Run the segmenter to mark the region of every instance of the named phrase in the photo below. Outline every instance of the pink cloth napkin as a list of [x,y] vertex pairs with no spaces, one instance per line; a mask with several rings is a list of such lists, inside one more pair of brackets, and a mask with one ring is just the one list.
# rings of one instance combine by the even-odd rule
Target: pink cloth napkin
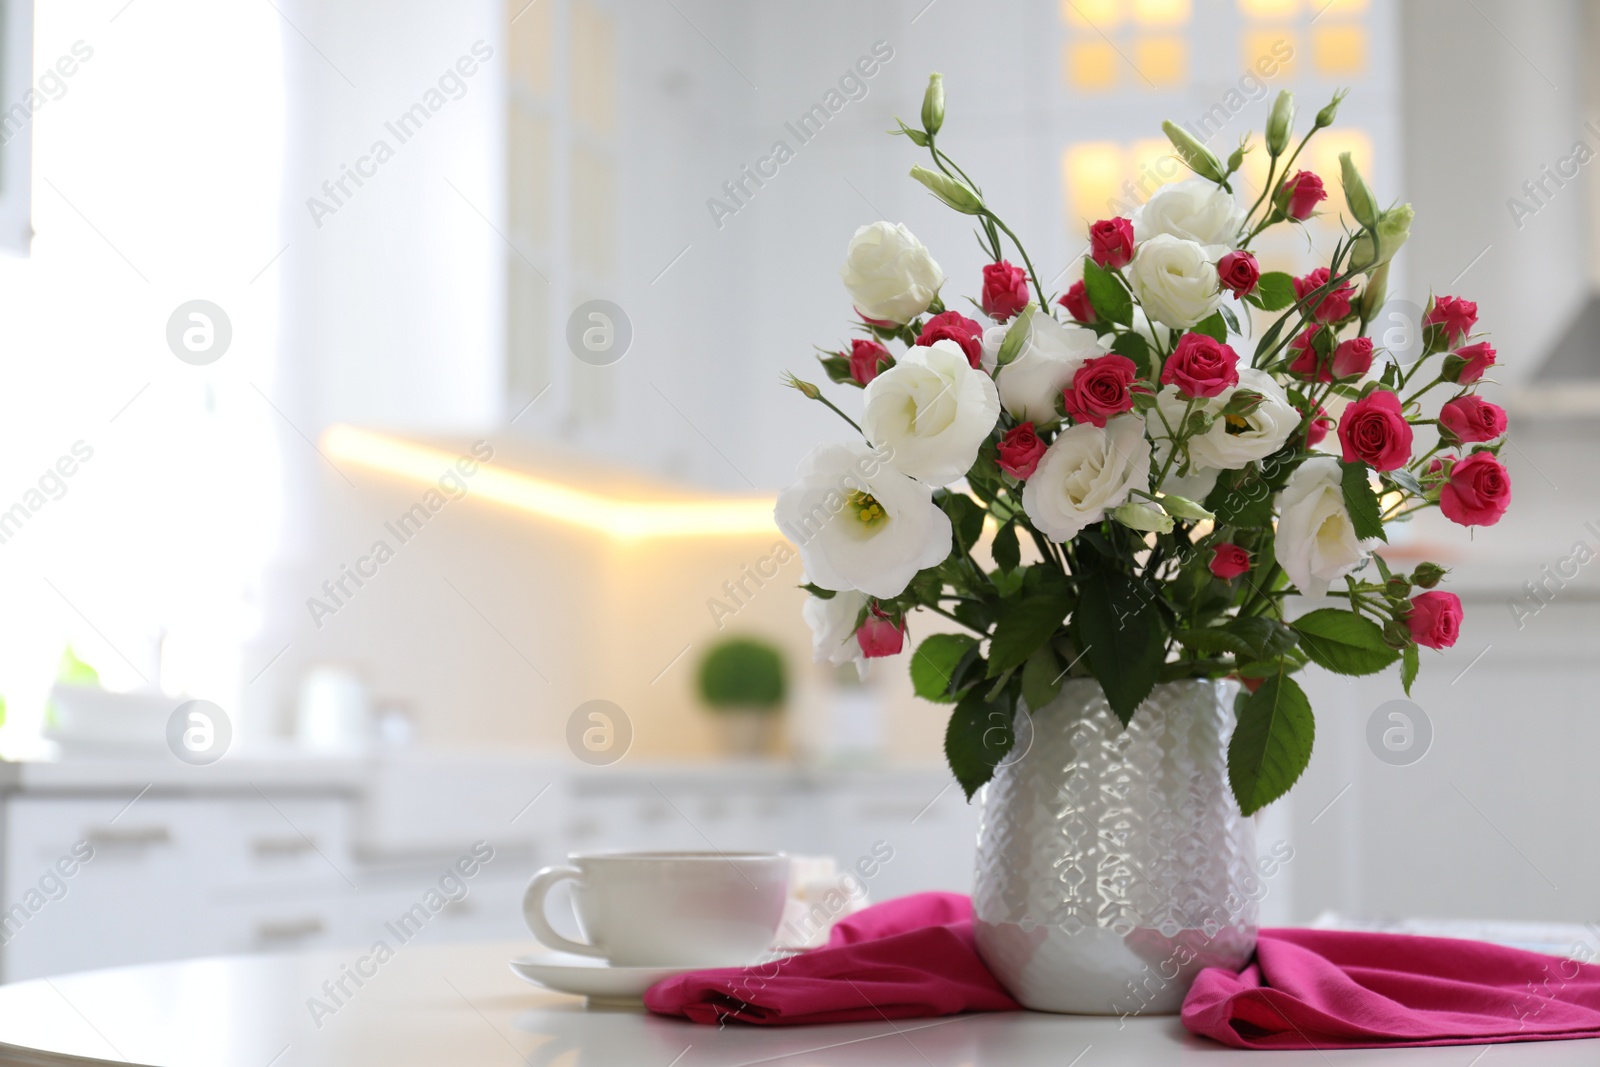
[[1479,942],[1405,935],[1300,929],[1269,929],[1260,932],[1256,958],[1239,974],[1213,967],[1200,973],[1182,1008],[1182,1021],[1190,1031],[1236,1047],[1252,1049],[1310,1049],[1475,1044],[1600,1037],[1600,966]]
[[697,1023],[715,1024],[727,1019],[763,1025],[789,1025],[936,1016],[964,1012],[1019,1010],[1020,1006],[1004,991],[979,958],[973,941],[970,898],[950,893],[922,893],[877,904],[837,922],[825,947],[752,967],[709,970],[676,976],[656,984],[645,995],[645,1005],[654,1013],[683,1016]]

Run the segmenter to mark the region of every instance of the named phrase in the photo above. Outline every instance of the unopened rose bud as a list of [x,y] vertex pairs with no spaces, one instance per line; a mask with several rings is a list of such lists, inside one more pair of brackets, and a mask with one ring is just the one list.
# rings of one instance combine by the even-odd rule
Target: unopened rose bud
[[982,201],[970,187],[942,173],[916,165],[910,170],[910,175],[926,187],[945,204],[958,212],[971,215],[979,214],[983,209]]
[[1199,176],[1221,184],[1225,177],[1222,164],[1212,152],[1185,130],[1169,120],[1163,122],[1162,127],[1180,158]]
[[816,400],[821,398],[821,390],[815,385],[790,374],[784,383],[802,393],[807,398]]
[[1272,158],[1280,156],[1286,149],[1290,139],[1295,111],[1293,93],[1282,89],[1275,100],[1268,119],[1265,138],[1267,150]]
[[1395,599],[1405,599],[1411,594],[1411,582],[1403,576],[1396,575],[1389,578],[1385,584],[1385,594]]
[[1116,521],[1134,530],[1162,533],[1170,532],[1174,525],[1172,517],[1162,510],[1146,502],[1130,502],[1114,509],[1111,514]]
[[1314,129],[1321,129],[1331,126],[1335,121],[1339,106],[1348,90],[1339,90],[1334,96],[1330,103],[1317,113],[1314,123]]
[[1411,643],[1410,629],[1403,623],[1390,618],[1384,625],[1382,633],[1384,641],[1392,649],[1401,650]]
[[903,616],[897,619],[879,612],[875,606],[856,633],[856,638],[865,658],[880,658],[899,654],[904,647],[906,624]]
[[1373,195],[1354,164],[1349,152],[1340,153],[1341,179],[1347,204],[1354,219],[1364,227],[1373,228],[1378,224],[1379,212]]
[[942,74],[933,72],[930,76],[922,105],[921,118],[923,129],[928,135],[937,134],[942,126],[945,109]]
[[1414,585],[1424,589],[1431,589],[1437,586],[1447,572],[1447,569],[1433,562],[1423,562],[1414,569],[1411,576],[1411,580]]

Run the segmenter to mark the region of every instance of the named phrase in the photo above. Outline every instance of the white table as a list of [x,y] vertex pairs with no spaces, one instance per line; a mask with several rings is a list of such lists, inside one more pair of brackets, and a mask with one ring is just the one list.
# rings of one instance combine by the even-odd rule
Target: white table
[[544,992],[512,976],[505,961],[535,947],[529,942],[403,947],[358,989],[346,979],[353,994],[317,1027],[306,1001],[362,954],[356,952],[220,958],[121,968],[0,986],[0,1064],[41,1065],[131,1063],[163,1067],[412,1067],[510,1067],[518,1063],[556,1067],[730,1067],[774,1063],[799,1067],[871,1067],[891,1063],[952,1067],[972,1065],[1108,1067],[1155,1064],[1255,1065],[1353,1065],[1589,1067],[1600,1062],[1600,1041],[1342,1052],[1266,1053],[1231,1050],[1186,1034],[1175,1018],[1118,1020],[1019,1013],[791,1028],[709,1027],[634,1012],[588,1010],[580,999]]

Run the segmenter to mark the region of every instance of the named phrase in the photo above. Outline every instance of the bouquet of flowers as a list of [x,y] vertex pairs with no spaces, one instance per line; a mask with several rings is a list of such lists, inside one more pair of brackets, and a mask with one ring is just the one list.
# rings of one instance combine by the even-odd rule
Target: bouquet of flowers
[[1241,811],[1250,815],[1286,792],[1308,764],[1315,729],[1310,704],[1293,675],[1310,662],[1343,675],[1374,674],[1397,662],[1408,694],[1424,648],[1454,645],[1463,613],[1457,596],[1437,589],[1446,569],[1428,561],[1402,573],[1373,551],[1390,526],[1434,506],[1458,525],[1494,525],[1510,503],[1510,481],[1499,459],[1506,412],[1477,395],[1496,350],[1475,334],[1476,304],[1454,296],[1431,297],[1422,320],[1421,355],[1405,366],[1376,346],[1367,329],[1384,301],[1391,259],[1409,235],[1410,205],[1381,208],[1348,154],[1340,156],[1345,217],[1327,265],[1300,277],[1260,270],[1250,244],[1269,227],[1302,225],[1328,198],[1321,178],[1294,165],[1311,137],[1334,122],[1341,92],[1296,140],[1293,96],[1280,92],[1266,121],[1267,182],[1247,208],[1235,190],[1250,137],[1224,161],[1172,122],[1163,128],[1193,177],[1161,187],[1130,217],[1094,222],[1080,278],[1058,297],[1046,290],[1019,239],[937,141],[945,118],[942,78],[932,75],[918,126],[895,130],[931,157],[910,174],[949,208],[972,217],[987,260],[973,318],[942,303],[943,271],[906,226],[879,221],[855,231],[841,274],[860,321],[848,349],[820,357],[830,381],[863,390],[859,423],[812,384],[790,375],[787,384],[838,413],[858,436],[812,449],[778,502],[775,517],[802,557],[817,658],[839,664],[901,653],[911,611],[936,612],[964,631],[926,636],[909,663],[918,696],[953,706],[944,745],[951,768],[970,799],[1012,747],[1015,711],[1051,702],[1067,677],[1095,678],[1124,727],[1156,684],[1181,679],[1241,679],[1227,772]]

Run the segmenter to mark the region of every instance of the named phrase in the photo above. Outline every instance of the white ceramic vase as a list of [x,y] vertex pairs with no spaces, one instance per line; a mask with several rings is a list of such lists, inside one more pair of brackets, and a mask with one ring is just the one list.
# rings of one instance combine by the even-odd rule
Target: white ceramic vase
[[1257,930],[1254,824],[1241,814],[1229,789],[1225,761],[1237,683],[1189,680],[1158,685],[1123,730],[1096,681],[1072,679],[1054,701],[1030,715],[1018,711],[1016,746],[985,789],[974,894],[975,933],[980,954],[1005,987],[1025,1006],[1041,1011],[1102,1015],[1170,1014],[1177,1011],[1197,972],[1207,966],[1240,967],[1252,956]]

